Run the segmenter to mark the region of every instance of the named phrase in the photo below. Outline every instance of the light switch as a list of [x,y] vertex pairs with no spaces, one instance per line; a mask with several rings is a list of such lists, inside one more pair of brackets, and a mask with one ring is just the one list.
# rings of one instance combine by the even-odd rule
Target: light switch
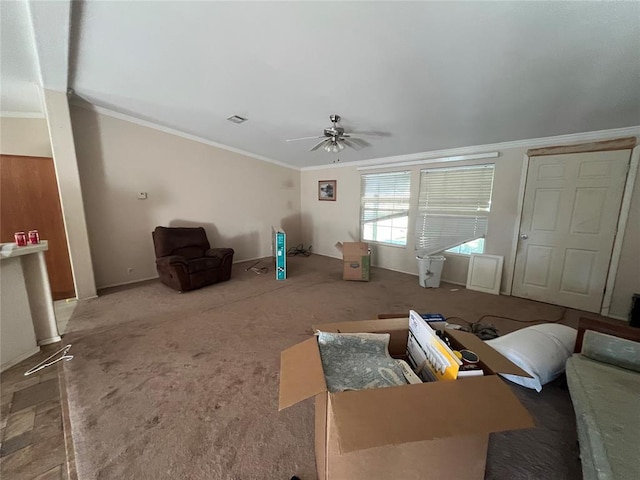
[[147,192],[138,192],[137,197],[139,199],[147,199]]

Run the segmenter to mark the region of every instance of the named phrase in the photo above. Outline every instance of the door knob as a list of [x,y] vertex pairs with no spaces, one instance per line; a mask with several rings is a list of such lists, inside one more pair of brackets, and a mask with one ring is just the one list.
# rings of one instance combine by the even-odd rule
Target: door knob
[[523,233],[524,234],[520,234],[520,238],[523,240],[524,240],[528,239],[528,235]]

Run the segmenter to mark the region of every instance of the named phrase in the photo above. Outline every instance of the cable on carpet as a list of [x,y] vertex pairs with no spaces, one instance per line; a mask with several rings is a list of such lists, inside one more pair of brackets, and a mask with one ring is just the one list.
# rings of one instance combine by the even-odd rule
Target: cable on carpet
[[298,246],[292,247],[287,250],[287,256],[294,256],[301,255],[307,257],[311,255],[311,250],[312,248],[311,244],[308,249],[305,249],[303,244],[299,244]]
[[466,323],[469,327],[463,327],[463,330],[473,333],[483,340],[487,340],[499,337],[497,329],[494,325],[481,323],[482,320],[489,317],[502,319],[522,323],[558,323],[564,320],[567,310],[566,308],[563,308],[562,313],[559,318],[554,320],[542,319],[524,320],[500,315],[488,314],[483,315],[477,320],[473,322],[470,322],[461,317],[454,316],[444,319],[447,321],[454,319],[460,320]]
[[266,266],[258,267],[258,265],[263,261],[259,260],[257,261],[246,268],[245,267],[245,272],[252,271],[256,274],[260,275],[261,274],[267,273],[268,270]]

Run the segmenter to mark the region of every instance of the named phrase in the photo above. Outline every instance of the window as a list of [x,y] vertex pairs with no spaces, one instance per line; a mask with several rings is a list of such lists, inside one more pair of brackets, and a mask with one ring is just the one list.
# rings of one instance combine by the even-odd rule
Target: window
[[491,201],[494,171],[494,165],[482,165],[480,166],[426,169],[421,171],[418,213],[416,224],[416,249],[423,250],[425,254],[432,254],[456,247],[459,253],[476,253],[484,251],[484,240],[477,242],[486,235]]
[[484,238],[479,238],[448,249],[445,251],[451,253],[455,253],[467,255],[474,254],[480,254],[484,253]]
[[371,174],[361,175],[361,229],[363,241],[369,241],[402,246],[406,246],[407,242],[408,215],[410,200],[410,182],[411,176],[409,171],[399,172]]

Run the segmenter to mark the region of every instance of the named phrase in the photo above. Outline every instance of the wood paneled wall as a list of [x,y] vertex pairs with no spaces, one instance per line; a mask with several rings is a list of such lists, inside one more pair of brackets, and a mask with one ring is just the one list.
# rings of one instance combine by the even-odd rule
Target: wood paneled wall
[[73,279],[54,166],[52,158],[0,155],[0,242],[14,242],[14,232],[38,229],[41,239],[49,241],[49,249],[45,255],[53,297],[56,300],[75,297],[75,293]]

